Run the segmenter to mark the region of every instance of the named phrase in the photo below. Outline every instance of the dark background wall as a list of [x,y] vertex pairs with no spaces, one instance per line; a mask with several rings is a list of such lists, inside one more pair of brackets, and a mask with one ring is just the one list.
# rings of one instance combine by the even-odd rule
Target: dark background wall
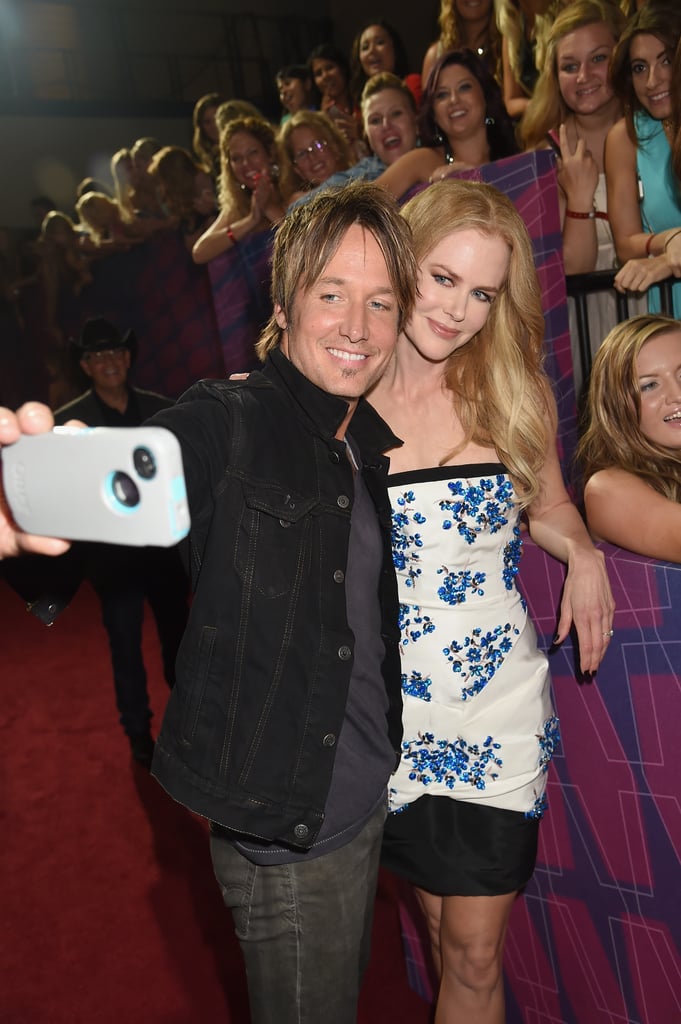
[[198,97],[211,90],[252,100],[269,116],[277,120],[279,112],[273,81],[275,70],[284,63],[302,60],[318,41],[332,40],[347,53],[358,27],[374,16],[387,16],[405,40],[412,70],[419,70],[424,52],[436,32],[437,0],[427,0],[417,11],[413,2],[394,2],[389,12],[354,0],[328,0],[311,6],[306,0],[257,0],[229,2],[222,0],[137,0],[5,0],[0,5],[0,136],[3,140],[3,158],[0,162],[0,225],[15,228],[29,224],[28,202],[33,195],[48,193],[65,212],[71,211],[76,182],[88,175],[109,180],[108,168],[112,152],[142,136],[152,135],[165,144],[189,145],[191,108]]

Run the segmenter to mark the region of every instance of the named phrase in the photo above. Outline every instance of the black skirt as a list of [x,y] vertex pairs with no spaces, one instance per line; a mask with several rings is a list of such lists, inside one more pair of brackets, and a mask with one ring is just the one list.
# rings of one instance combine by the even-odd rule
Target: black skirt
[[436,895],[489,896],[507,894],[521,889],[532,876],[536,860],[539,821],[521,813],[441,796],[424,795],[401,811],[389,814],[385,827],[382,860],[385,866],[418,887]]

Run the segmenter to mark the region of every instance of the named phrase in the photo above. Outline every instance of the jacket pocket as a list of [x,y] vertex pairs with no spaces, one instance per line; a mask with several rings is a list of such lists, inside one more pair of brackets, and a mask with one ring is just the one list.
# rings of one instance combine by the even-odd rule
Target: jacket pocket
[[187,668],[187,674],[191,679],[191,684],[188,688],[188,698],[183,708],[181,726],[181,741],[186,746],[191,746],[195,739],[208,679],[217,636],[217,628],[212,626],[203,626],[200,631],[196,652]]
[[309,549],[313,515],[318,506],[318,499],[299,496],[275,486],[245,484],[243,510],[237,534],[235,557],[236,569],[247,589],[252,588],[266,598],[273,599],[287,595],[300,579],[300,573],[307,571],[310,554]]

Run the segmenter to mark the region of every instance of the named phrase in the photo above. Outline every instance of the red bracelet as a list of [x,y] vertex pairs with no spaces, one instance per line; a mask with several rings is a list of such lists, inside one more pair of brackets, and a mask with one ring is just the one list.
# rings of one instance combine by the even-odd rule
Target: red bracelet
[[230,240],[235,247],[239,243],[232,229],[231,225],[227,225],[226,230],[227,235]]
[[593,209],[588,212],[579,212],[567,209],[565,211],[565,216],[570,218],[583,220],[590,219],[599,219],[608,220],[607,212],[600,211]]
[[652,243],[656,233],[652,233],[648,235],[645,248],[645,253],[647,257],[651,257],[651,251]]

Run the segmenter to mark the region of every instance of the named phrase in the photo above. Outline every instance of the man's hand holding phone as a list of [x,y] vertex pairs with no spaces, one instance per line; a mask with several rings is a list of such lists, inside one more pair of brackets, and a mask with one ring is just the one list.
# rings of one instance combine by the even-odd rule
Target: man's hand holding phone
[[[27,533],[21,530],[14,520],[6,500],[0,475],[0,558],[12,557],[22,553],[34,553],[57,556],[64,553],[71,545],[66,541]],[[0,450],[5,446],[17,442],[22,435],[33,435],[50,431],[53,426],[53,418],[51,410],[45,405],[35,402],[31,402],[24,405],[15,413],[5,407],[0,407]]]
[[53,419],[49,408],[32,402],[13,414],[7,409],[0,411],[0,443],[2,447],[2,490],[0,510],[0,558],[30,551],[46,554],[61,554],[69,545],[62,538],[137,546],[171,546],[183,538],[189,530],[189,517],[180,447],[173,434],[161,427],[107,428],[88,428],[76,421],[52,430]]

